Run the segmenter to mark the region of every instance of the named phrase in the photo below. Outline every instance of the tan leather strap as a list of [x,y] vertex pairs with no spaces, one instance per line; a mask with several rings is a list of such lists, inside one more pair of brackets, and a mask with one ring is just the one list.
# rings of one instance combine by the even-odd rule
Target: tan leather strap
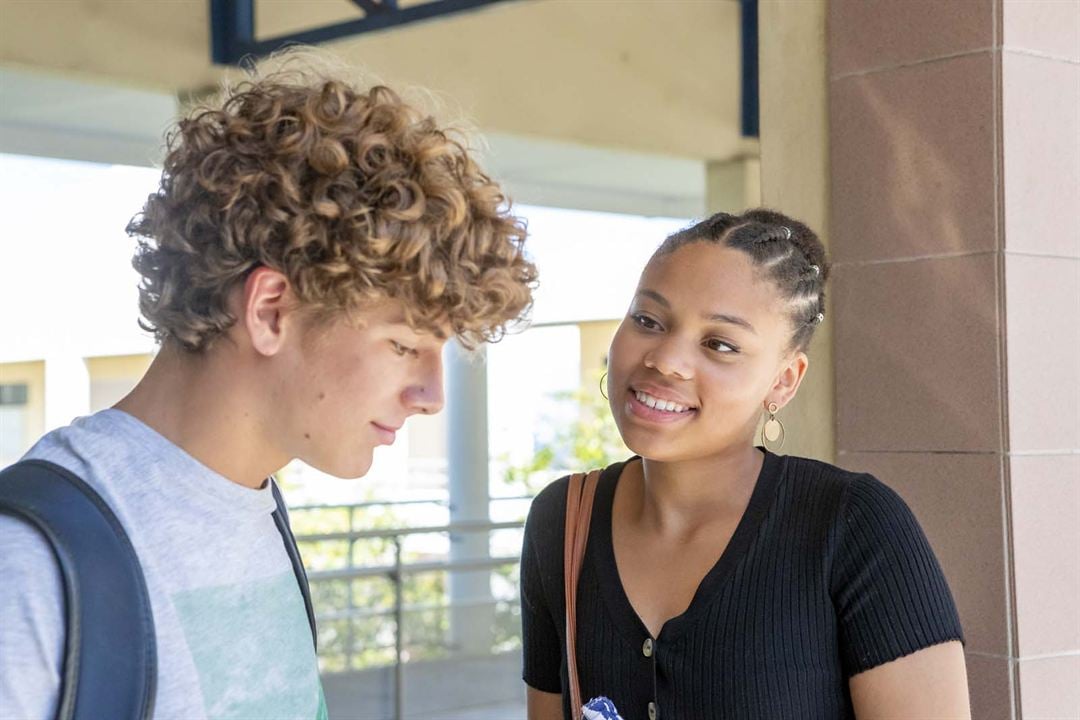
[[576,646],[576,592],[589,532],[594,497],[601,471],[595,470],[587,474],[571,474],[567,494],[564,546],[564,589],[566,612],[566,646],[572,717],[576,720],[581,717],[582,699],[577,669]]

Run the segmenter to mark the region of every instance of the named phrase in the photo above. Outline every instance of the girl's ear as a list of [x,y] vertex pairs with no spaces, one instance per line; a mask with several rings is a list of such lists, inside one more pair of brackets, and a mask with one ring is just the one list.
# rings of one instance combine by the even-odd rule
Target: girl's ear
[[800,351],[794,354],[780,371],[774,384],[765,403],[775,402],[781,409],[790,402],[795,396],[808,368],[808,359],[805,353]]

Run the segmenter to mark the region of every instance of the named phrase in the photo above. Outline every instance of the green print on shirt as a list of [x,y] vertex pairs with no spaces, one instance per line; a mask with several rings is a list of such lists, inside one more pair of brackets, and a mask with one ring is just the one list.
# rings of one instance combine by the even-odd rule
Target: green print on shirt
[[294,574],[289,572],[276,577],[240,584],[205,588],[174,594],[173,602],[199,677],[206,715],[216,720],[282,717],[326,720],[328,716],[306,613]]

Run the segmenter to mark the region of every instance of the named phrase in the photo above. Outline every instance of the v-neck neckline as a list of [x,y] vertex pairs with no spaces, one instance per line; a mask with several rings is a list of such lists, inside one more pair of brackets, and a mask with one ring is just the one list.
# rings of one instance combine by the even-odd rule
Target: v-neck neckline
[[[687,609],[682,613],[665,621],[655,639],[658,643],[670,642],[692,626],[708,608],[750,545],[771,505],[786,462],[786,456],[778,456],[760,447],[764,454],[763,462],[749,501],[732,536],[717,561],[700,582]],[[619,574],[613,545],[613,505],[616,488],[623,470],[629,463],[641,459],[636,457],[610,466],[603,471],[597,489],[590,543],[595,543],[596,572],[605,602],[621,632],[636,646],[652,636],[629,600]]]

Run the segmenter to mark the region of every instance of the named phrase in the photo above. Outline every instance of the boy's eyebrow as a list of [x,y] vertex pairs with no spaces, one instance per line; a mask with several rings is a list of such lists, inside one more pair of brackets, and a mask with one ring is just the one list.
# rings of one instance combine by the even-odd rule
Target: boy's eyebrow
[[[390,318],[389,323],[391,324],[404,326],[417,333],[417,331],[406,319],[405,314],[399,313]],[[435,327],[428,330],[424,330],[423,332],[429,332],[439,340],[442,341],[447,339],[447,335],[440,329]]]
[[[706,320],[731,324],[742,327],[755,334],[757,332],[750,322],[740,317],[723,313],[717,313],[713,314],[702,314]],[[655,301],[666,309],[671,309],[671,304],[664,296],[657,292],[649,289],[642,289],[638,291],[638,295],[647,297]]]

